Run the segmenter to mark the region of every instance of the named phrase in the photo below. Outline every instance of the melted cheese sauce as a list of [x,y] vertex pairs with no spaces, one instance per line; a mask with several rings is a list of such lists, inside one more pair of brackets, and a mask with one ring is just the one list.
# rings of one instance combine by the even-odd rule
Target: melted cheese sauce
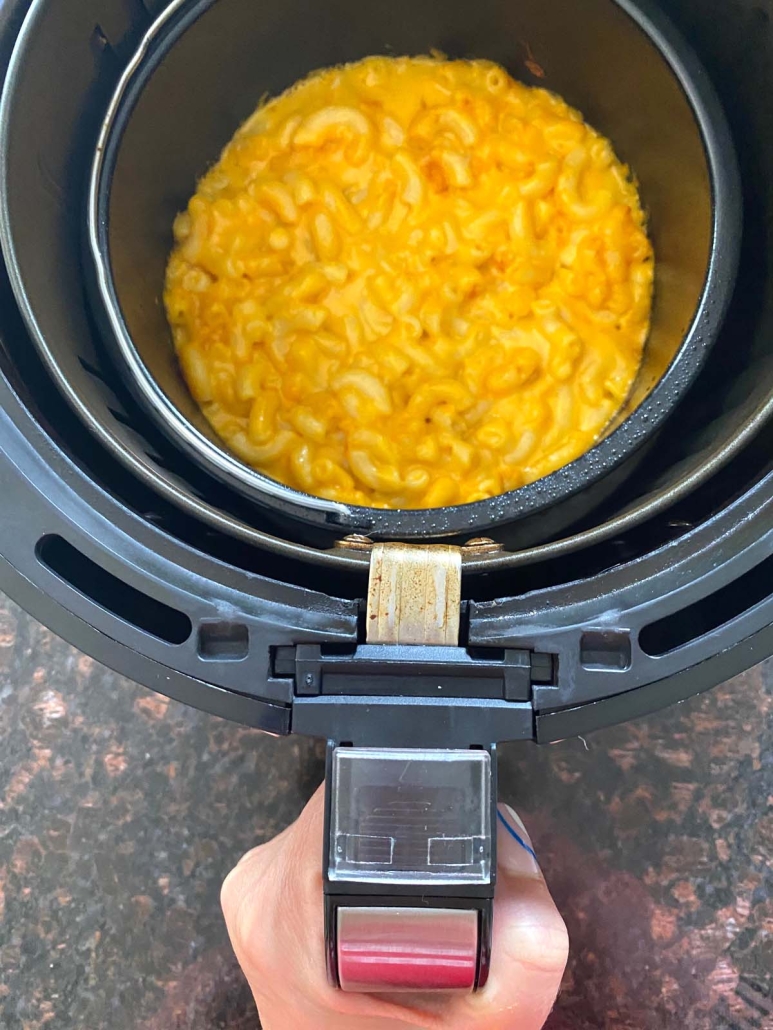
[[165,301],[183,374],[202,411],[227,446],[246,463],[277,480],[310,494],[360,505],[394,508],[427,508],[472,502],[518,488],[572,461],[593,445],[625,400],[636,377],[649,327],[654,266],[637,187],[610,144],[557,96],[517,83],[493,63],[419,58],[372,58],[313,75],[261,108],[239,131],[175,225],[176,244],[168,266]]

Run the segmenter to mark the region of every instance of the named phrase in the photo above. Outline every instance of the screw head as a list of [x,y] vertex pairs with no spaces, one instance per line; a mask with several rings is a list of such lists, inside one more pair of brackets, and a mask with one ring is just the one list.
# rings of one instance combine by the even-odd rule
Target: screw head
[[497,553],[503,550],[503,545],[489,538],[481,537],[479,538],[474,538],[466,542],[463,547],[463,553],[468,554],[483,555]]
[[374,541],[370,538],[364,535],[358,534],[352,534],[339,541],[338,547],[349,550],[364,551],[370,551],[374,545]]

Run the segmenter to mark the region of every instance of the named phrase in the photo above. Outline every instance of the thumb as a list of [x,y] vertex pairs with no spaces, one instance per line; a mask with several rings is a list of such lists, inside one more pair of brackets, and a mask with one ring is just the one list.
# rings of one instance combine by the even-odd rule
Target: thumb
[[539,866],[531,840],[520,818],[510,806],[500,805],[498,809],[498,876],[492,958],[489,982],[480,995],[475,997],[488,1011],[487,1030],[511,1030],[515,1025],[521,1030],[538,1030],[546,1020],[555,1001],[567,961],[569,944],[566,926],[552,899]]
[[568,936],[566,926],[548,890],[529,836],[519,816],[509,806],[499,805],[497,822],[498,877],[494,909],[492,953],[489,980],[478,994],[440,997],[425,996],[420,999],[400,998],[406,1010],[413,1010],[415,1025],[448,1030],[541,1030],[554,1004],[568,958]]

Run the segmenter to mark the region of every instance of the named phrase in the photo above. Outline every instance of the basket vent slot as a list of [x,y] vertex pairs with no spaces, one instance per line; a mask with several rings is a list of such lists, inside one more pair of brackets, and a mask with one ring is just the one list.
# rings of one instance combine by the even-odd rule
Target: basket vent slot
[[692,604],[644,627],[640,632],[639,641],[642,650],[652,657],[660,657],[708,634],[743,614],[773,594],[773,555],[728,585]]
[[119,618],[156,637],[171,644],[178,645],[185,643],[192,633],[192,623],[188,616],[126,583],[93,561],[59,535],[47,535],[38,542],[36,553],[42,564],[62,580],[95,603]]
[[625,631],[604,629],[586,631],[581,638],[581,663],[584,668],[591,671],[601,671],[622,672],[628,670],[631,666],[632,655],[630,635]]
[[202,659],[212,661],[241,661],[247,658],[249,651],[249,631],[247,626],[241,623],[229,622],[205,622],[200,625],[198,633],[198,653]]

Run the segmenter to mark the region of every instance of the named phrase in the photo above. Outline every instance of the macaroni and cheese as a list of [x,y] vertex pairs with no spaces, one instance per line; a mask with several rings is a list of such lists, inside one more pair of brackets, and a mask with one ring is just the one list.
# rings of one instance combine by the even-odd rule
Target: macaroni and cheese
[[636,376],[649,326],[653,280],[653,256],[635,183],[609,144],[557,95],[519,84],[492,62],[381,57],[319,72],[257,110],[224,151],[175,225],[176,245],[168,265],[165,302],[183,375],[210,424],[235,455],[264,474],[304,492],[349,503],[388,508],[427,508],[472,502],[518,488],[572,461],[593,445],[625,400]]

